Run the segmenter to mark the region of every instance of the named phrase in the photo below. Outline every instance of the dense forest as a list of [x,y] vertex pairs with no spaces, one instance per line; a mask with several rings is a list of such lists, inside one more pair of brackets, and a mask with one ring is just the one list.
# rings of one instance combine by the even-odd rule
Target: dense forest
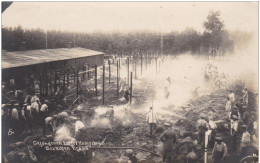
[[211,11],[207,17],[206,21],[203,23],[204,31],[203,33],[198,32],[194,29],[189,27],[180,32],[171,32],[165,33],[144,31],[124,33],[116,32],[105,33],[101,32],[87,33],[77,33],[53,30],[45,31],[41,29],[23,29],[22,25],[12,28],[2,26],[2,49],[9,51],[44,49],[46,48],[46,38],[47,40],[47,49],[60,48],[81,47],[104,52],[110,54],[131,54],[132,52],[149,53],[160,53],[161,49],[161,40],[163,40],[163,50],[164,54],[176,54],[189,51],[195,54],[202,54],[206,55],[211,53],[212,49],[216,49],[216,51],[219,55],[223,55],[228,52],[229,54],[242,45],[245,46],[251,37],[250,33],[241,31],[236,31],[230,32],[224,28],[224,22],[221,20],[219,11]]

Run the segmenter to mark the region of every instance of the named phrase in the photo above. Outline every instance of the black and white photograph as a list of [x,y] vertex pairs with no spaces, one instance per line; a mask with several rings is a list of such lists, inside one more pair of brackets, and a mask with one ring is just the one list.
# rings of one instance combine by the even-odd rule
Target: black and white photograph
[[2,1],[1,32],[1,105],[1,162],[6,163],[258,163],[258,143],[259,131],[258,127],[259,89],[259,1],[254,1],[192,1],[188,2],[172,1],[161,2],[157,1],[110,1],[97,2],[83,1],[76,2],[68,1]]

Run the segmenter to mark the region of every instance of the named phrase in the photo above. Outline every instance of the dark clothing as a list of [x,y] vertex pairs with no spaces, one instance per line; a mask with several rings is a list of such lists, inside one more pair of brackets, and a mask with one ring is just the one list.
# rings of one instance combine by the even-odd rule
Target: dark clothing
[[133,163],[137,163],[137,158],[136,157],[132,155],[133,156],[129,156],[129,160]]
[[236,103],[236,105],[239,110],[240,115],[243,115],[244,111],[243,106],[241,102],[237,102],[239,103]]
[[224,157],[226,156],[227,148],[225,143],[223,142],[220,143],[222,144],[215,143],[213,150],[213,162],[216,163],[223,163],[224,161],[223,162],[223,157]]
[[153,131],[156,130],[157,124],[155,123],[149,123],[150,131],[150,136],[152,136],[153,135]]
[[174,143],[176,142],[176,135],[174,131],[175,130],[169,129],[165,130],[161,135],[160,138],[163,143],[163,161],[166,161],[166,157],[167,159],[168,157],[167,162],[170,162],[168,161],[172,159],[171,158],[173,150]]
[[130,95],[129,90],[126,90],[124,96],[124,97],[127,101],[128,102],[129,101],[129,97],[131,94]]
[[[238,120],[239,115],[237,111],[232,111],[230,117],[231,119],[235,121]],[[233,115],[237,116],[237,118],[233,118]]]

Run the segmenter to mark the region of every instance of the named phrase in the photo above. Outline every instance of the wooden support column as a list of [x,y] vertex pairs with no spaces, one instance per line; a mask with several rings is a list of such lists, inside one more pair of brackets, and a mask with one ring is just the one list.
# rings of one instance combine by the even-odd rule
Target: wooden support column
[[110,87],[110,83],[111,73],[111,66],[110,68],[111,63],[109,59],[108,61],[109,67],[109,85]]
[[64,68],[63,73],[63,88],[65,91],[65,72],[66,72]]
[[54,79],[54,95],[56,93],[57,89],[57,73],[55,72],[54,76],[55,74]]
[[156,75],[157,73],[157,58],[155,58],[156,66]]
[[105,65],[103,65],[103,106],[105,103]]
[[85,73],[86,69],[86,65],[84,65],[83,68],[84,73],[82,73],[82,78],[83,80],[81,81],[85,81],[86,74],[85,76],[86,72]]
[[119,96],[119,62],[117,60],[117,96]]
[[131,73],[131,77],[130,75],[131,79],[130,82],[131,80],[130,87],[130,106],[132,103],[132,71]]
[[97,95],[97,65],[95,65],[95,87],[96,97]]
[[160,66],[161,68],[160,60],[159,62],[159,73],[160,71]]
[[119,59],[119,80],[120,78],[120,64],[121,62],[119,57]]
[[135,79],[137,79],[137,59],[134,60],[134,65],[135,75]]
[[74,72],[74,84],[76,84],[76,72]]
[[147,69],[147,63],[148,55],[146,53],[145,57],[146,67],[146,71]]
[[130,58],[128,56],[127,63],[127,84],[129,87],[130,82],[129,84],[129,64],[130,60],[129,62]]
[[69,87],[70,81],[69,82],[70,72],[68,68],[67,73],[67,87]]
[[45,89],[46,89],[45,93],[48,97],[48,76],[47,71],[49,70],[46,70],[45,75]]
[[[78,73],[79,71],[77,69],[76,74],[76,93],[78,99],[79,91],[79,82]],[[77,101],[78,103],[78,100]]]
[[141,76],[142,74],[142,53],[141,55]]
[[90,69],[88,64],[88,80],[90,77],[90,70],[89,72]]

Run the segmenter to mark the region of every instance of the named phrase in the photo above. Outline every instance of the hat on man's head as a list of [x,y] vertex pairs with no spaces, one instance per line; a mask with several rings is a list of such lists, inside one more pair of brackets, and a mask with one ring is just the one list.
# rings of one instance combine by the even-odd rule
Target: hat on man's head
[[238,109],[238,107],[234,105],[233,107],[232,105],[232,109]]
[[131,149],[127,149],[126,152],[126,154],[131,155],[129,154],[133,154],[133,150]]
[[246,125],[242,125],[242,128],[247,129],[247,126]]
[[218,141],[222,141],[222,137],[218,136],[214,138]]

